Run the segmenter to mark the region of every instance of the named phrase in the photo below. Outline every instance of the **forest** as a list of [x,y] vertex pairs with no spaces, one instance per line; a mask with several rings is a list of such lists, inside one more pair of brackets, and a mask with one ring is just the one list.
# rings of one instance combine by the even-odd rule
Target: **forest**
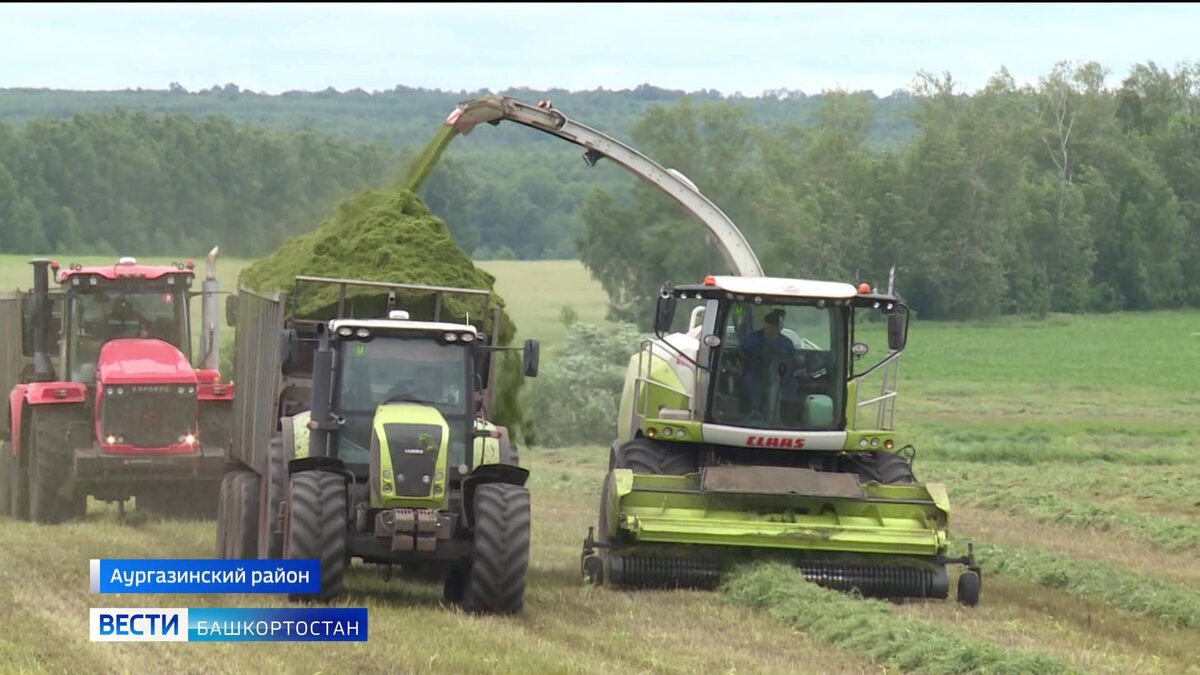
[[[969,95],[948,75],[919,74],[912,88],[882,98],[868,92],[771,91],[755,97],[641,87],[633,90],[581,92],[516,90],[502,92],[527,101],[549,99],[570,116],[624,140],[688,177],[734,219],[749,238],[769,274],[883,283],[894,265],[898,289],[922,317],[935,318],[1200,306],[1200,66],[1139,64],[1107,86],[1110,74],[1098,63],[1061,64],[1030,85],[1020,85],[1002,68],[985,87]],[[88,92],[0,89],[0,251],[174,254],[219,244],[232,255],[254,257],[315,226],[338,200],[366,187],[390,186],[458,101],[483,93],[416,90],[258,94],[227,85],[193,93],[175,85],[164,91]],[[486,127],[454,142],[420,195],[474,258],[580,258],[609,294],[612,318],[643,321],[657,286],[722,270],[709,245],[671,203],[609,165],[588,169],[575,149],[528,130]]]

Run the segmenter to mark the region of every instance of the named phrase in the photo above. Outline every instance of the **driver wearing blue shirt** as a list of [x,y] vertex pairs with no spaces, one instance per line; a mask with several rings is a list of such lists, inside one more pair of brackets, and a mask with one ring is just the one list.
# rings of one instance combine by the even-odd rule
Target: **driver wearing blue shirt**
[[[778,378],[783,399],[796,396],[797,385],[794,378],[784,376],[791,372],[791,364],[795,361],[796,348],[790,339],[782,334],[781,326],[785,313],[783,309],[776,308],[765,315],[763,327],[746,335],[740,346],[746,362],[743,377],[744,390],[750,394],[753,409],[762,411],[763,397],[767,388],[765,384],[770,377]],[[774,370],[782,363],[785,372],[779,373]]]

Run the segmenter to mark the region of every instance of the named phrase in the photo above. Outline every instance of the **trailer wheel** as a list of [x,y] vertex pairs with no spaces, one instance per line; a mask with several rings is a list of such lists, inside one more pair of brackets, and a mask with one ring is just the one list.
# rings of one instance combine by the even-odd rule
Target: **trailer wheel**
[[65,440],[59,431],[51,428],[49,424],[41,423],[35,414],[33,427],[35,446],[29,466],[30,478],[29,512],[32,521],[43,524],[53,524],[61,522],[68,514],[72,505],[67,503],[61,495],[60,490],[70,476],[70,458],[65,448]]
[[218,509],[216,534],[216,558],[223,559],[228,558],[229,520],[229,503],[232,490],[230,483],[235,473],[230,472],[225,474],[221,482],[218,493]]
[[12,515],[12,505],[13,461],[10,450],[10,445],[7,441],[0,444],[0,515],[7,516]]
[[336,596],[341,590],[346,563],[347,513],[347,495],[345,477],[341,474],[318,470],[308,470],[290,476],[283,557],[289,559],[316,559],[320,561],[320,592],[316,594],[290,594],[289,599],[294,601],[311,600],[326,601]]
[[273,436],[267,449],[265,470],[261,478],[258,529],[258,557],[266,559],[278,559],[283,557],[284,535],[277,518],[281,505],[285,499],[288,486],[287,459],[281,433]]
[[221,483],[219,500],[218,543],[218,553],[221,557],[231,559],[252,559],[257,557],[257,541],[259,477],[255,472],[243,469],[228,473]]
[[529,494],[525,487],[502,483],[490,483],[477,487],[474,499],[474,533],[472,558],[462,605],[467,612],[509,614],[520,612],[523,607],[529,552],[531,523]]
[[693,450],[680,444],[660,443],[644,438],[636,438],[622,445],[616,459],[616,467],[630,469],[635,473],[663,475],[682,475],[695,472],[697,468],[697,457]]

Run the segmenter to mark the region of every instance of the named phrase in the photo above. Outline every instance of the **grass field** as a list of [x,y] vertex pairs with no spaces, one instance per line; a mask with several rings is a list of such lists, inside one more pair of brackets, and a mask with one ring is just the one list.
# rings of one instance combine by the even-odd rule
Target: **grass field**
[[[513,618],[476,618],[440,605],[440,588],[396,580],[384,582],[365,569],[353,570],[342,605],[370,607],[370,643],[353,645],[225,644],[88,644],[88,606],[285,606],[282,597],[90,596],[86,591],[89,558],[207,556],[213,552],[214,523],[133,518],[121,525],[103,505],[94,505],[86,521],[48,529],[0,519],[0,673],[516,673],[1007,673],[1200,674],[1200,456],[1195,449],[1200,423],[1200,311],[913,324],[901,379],[900,423],[917,449],[917,477],[946,483],[954,506],[950,526],[956,547],[975,542],[985,572],[982,603],[970,610],[949,602],[878,603],[833,596],[764,568],[740,578],[727,592],[620,592],[584,588],[578,574],[580,542],[592,520],[607,453],[601,447],[525,449],[521,456],[532,472],[534,539],[526,612]],[[603,296],[578,263],[484,263],[508,301],[523,335],[554,343],[560,305],[570,305],[587,321],[603,317]],[[0,284],[15,272],[0,264]]]

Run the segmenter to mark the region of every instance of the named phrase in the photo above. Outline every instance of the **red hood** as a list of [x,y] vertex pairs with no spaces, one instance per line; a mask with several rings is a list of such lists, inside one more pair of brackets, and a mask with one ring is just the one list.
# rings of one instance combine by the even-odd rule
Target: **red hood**
[[107,384],[193,384],[197,382],[196,375],[189,362],[177,348],[166,342],[155,339],[128,338],[109,341],[101,349],[97,364],[98,383]]

